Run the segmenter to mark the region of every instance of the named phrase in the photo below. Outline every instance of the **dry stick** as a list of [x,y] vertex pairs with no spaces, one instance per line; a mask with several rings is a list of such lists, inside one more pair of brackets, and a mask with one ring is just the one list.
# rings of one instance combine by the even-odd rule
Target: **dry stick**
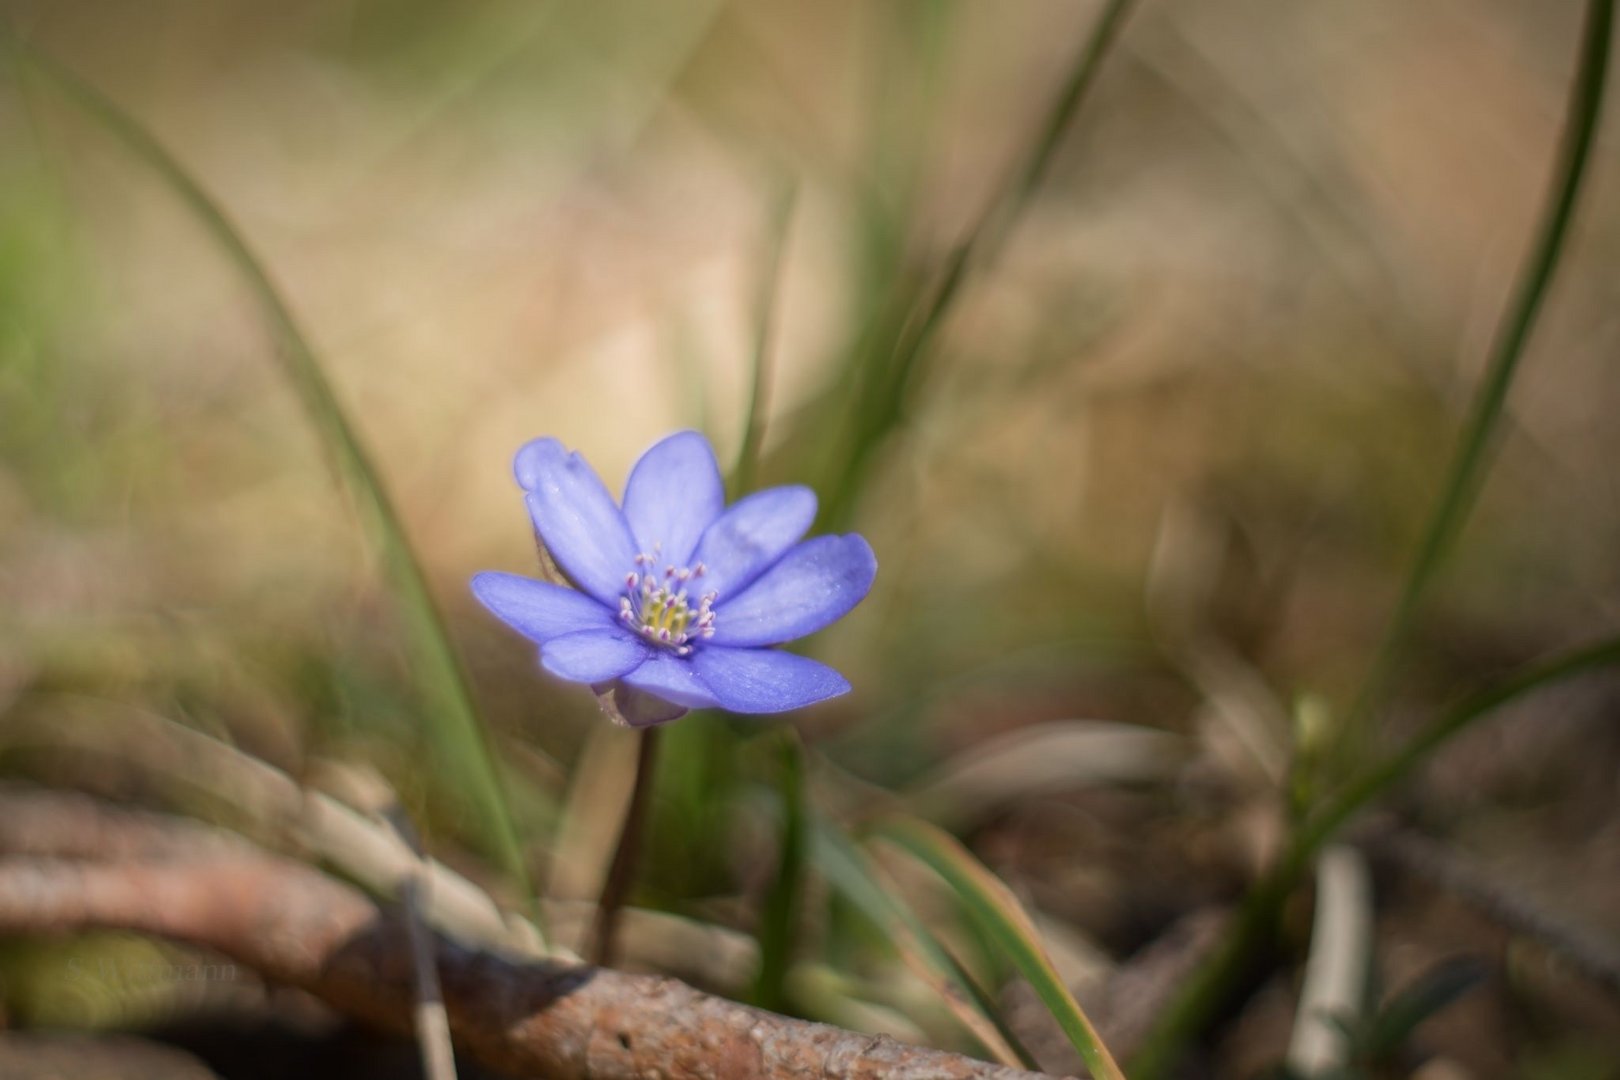
[[[252,849],[240,835],[200,822],[114,805],[84,794],[0,782],[0,854],[111,860],[185,856],[195,860],[210,853],[233,855]],[[641,969],[669,972],[723,993],[742,993],[758,963],[756,942],[745,934],[664,912],[628,907],[621,909],[619,940],[622,952]],[[443,890],[472,886],[430,860],[430,882],[420,910],[428,922],[464,943],[531,954],[531,938],[506,933],[502,925],[446,916]],[[548,916],[559,929],[559,940],[581,940],[597,909],[594,901],[548,901]],[[392,851],[408,852],[393,830],[377,827],[371,819],[349,811],[356,826],[374,828]],[[401,889],[399,877],[391,887],[366,886],[384,898]],[[349,867],[340,862],[338,868],[352,878]]]
[[[128,706],[65,704],[76,699],[50,698],[57,706],[27,717],[15,711],[0,719],[0,751],[41,748],[80,755],[94,763],[91,772],[102,772],[113,757],[142,788],[161,778],[162,786],[199,791],[228,809],[231,820],[247,819],[246,829],[293,844],[290,855],[326,862],[377,897],[394,897],[418,860],[392,830],[321,791],[301,789],[292,778],[263,761],[159,715]],[[629,907],[622,911],[618,939],[639,967],[671,971],[724,992],[741,989],[757,964],[755,942],[744,934],[670,914]],[[539,955],[547,952],[531,924],[516,914],[505,913],[474,883],[429,858],[430,885],[421,910],[429,924],[463,941]],[[0,784],[7,814],[0,816],[0,851],[33,851],[8,845],[15,835],[61,840],[64,834],[85,836],[87,829],[73,824],[94,812],[100,831],[109,830],[107,806],[90,798],[52,791],[50,805],[20,808]],[[565,927],[556,941],[585,940],[597,902],[546,901],[547,914]],[[120,809],[113,832],[126,839],[125,854],[149,853],[153,830],[141,824],[142,814]],[[104,858],[120,853],[102,846],[92,853]],[[203,830],[207,835],[241,841],[217,830]],[[571,952],[557,948],[551,952],[578,960]]]
[[615,960],[617,924],[634,879],[656,758],[659,728],[655,726],[640,730],[635,776],[613,859],[601,894],[588,955],[593,963],[610,967]]
[[[397,895],[403,882],[419,869],[420,860],[392,830],[325,793],[301,787],[292,777],[263,761],[158,714],[131,707],[53,697],[54,706],[37,718],[9,712],[0,731],[0,746],[12,748],[36,745],[115,755],[123,762],[137,764],[143,771],[186,783],[267,831],[288,832],[303,854],[328,862],[372,892],[385,896]],[[501,909],[482,888],[437,861],[429,860],[430,895],[423,903],[424,915],[435,925],[464,939],[537,954],[547,949],[534,924]],[[46,828],[50,814],[44,814],[38,828]],[[0,819],[0,838],[6,821]]]
[[[111,804],[85,794],[0,781],[0,854],[107,860],[135,860],[182,856],[195,860],[212,853],[234,855],[253,850],[240,835],[197,821]],[[721,992],[742,991],[748,974],[758,966],[754,939],[739,932],[666,913],[628,907],[622,910],[619,940],[639,968],[672,972]],[[446,909],[444,890],[473,886],[428,859],[430,881],[419,908],[428,924],[465,943],[534,955],[528,936],[508,933],[501,923],[458,917],[455,909]],[[581,939],[596,910],[595,901],[548,901],[548,915],[562,929],[560,940]],[[392,829],[379,828],[370,818],[348,810],[353,825],[377,829],[377,837],[404,858],[409,853]],[[403,876],[391,877],[391,886],[360,881],[349,865],[337,860],[336,869],[382,898],[401,892]]]
[[1376,857],[1385,858],[1445,889],[1512,932],[1536,941],[1569,965],[1575,971],[1615,995],[1620,995],[1620,949],[1590,928],[1561,913],[1546,909],[1524,892],[1494,876],[1475,861],[1409,829],[1375,834],[1362,841]]
[[[463,1052],[495,1069],[562,1080],[640,1080],[647,1076],[815,1077],[831,1080],[1037,1080],[1035,1074],[769,1013],[701,993],[674,979],[545,961],[530,961],[468,949],[437,936],[433,940],[450,1028]],[[180,857],[87,862],[29,856],[0,858],[0,934],[68,933],[108,928],[154,934],[224,954],[278,982],[300,987],[347,1015],[399,1032],[409,1032],[416,996],[414,967],[404,927],[354,890],[300,863],[252,851],[245,843],[240,850],[190,860]],[[93,834],[67,846],[84,855],[99,843]],[[182,824],[171,852],[198,826]]]
[[416,866],[401,886],[401,900],[407,924],[416,996],[414,1026],[426,1080],[456,1080],[453,1045],[435,961],[433,941],[422,916],[422,907],[427,901],[429,876],[426,858],[418,837],[403,809],[396,804],[384,817],[417,858]]

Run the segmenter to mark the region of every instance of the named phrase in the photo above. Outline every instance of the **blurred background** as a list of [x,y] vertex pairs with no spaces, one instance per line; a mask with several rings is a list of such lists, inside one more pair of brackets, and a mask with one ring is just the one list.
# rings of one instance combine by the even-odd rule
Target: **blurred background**
[[[132,718],[178,723],[339,793],[384,780],[414,816],[434,851],[516,906],[464,730],[452,726],[420,660],[421,614],[240,256],[108,118],[21,55],[19,40],[80,78],[156,139],[224,211],[284,299],[397,512],[472,688],[509,795],[522,861],[551,902],[586,904],[600,887],[636,752],[584,693],[542,676],[530,647],[481,611],[466,582],[483,569],[536,572],[532,534],[509,460],[524,441],[553,434],[588,458],[616,492],[636,455],[673,428],[708,434],[740,484],[809,483],[821,493],[822,529],[860,530],[882,568],[870,599],[836,627],[800,644],[844,672],[850,696],[789,718],[806,748],[809,806],[830,823],[903,805],[964,840],[1024,900],[1080,1000],[1109,1019],[1109,984],[1229,908],[1275,850],[1312,779],[1343,770],[1529,659],[1613,633],[1620,612],[1620,132],[1603,125],[1585,197],[1497,434],[1480,502],[1418,614],[1369,722],[1353,725],[1354,706],[1445,474],[1547,191],[1580,36],[1580,4],[1364,0],[1299,5],[1284,0],[1142,0],[1066,122],[1037,185],[1018,185],[1103,8],[1097,3],[0,2],[0,773],[241,823],[234,806],[141,765]],[[1459,957],[1481,976],[1364,1075],[1610,1077],[1620,1075],[1620,996],[1524,926],[1491,914],[1502,898],[1577,929],[1600,970],[1620,950],[1620,692],[1612,678],[1570,684],[1505,710],[1433,759],[1387,803],[1388,822],[1362,849],[1373,874],[1369,1008]],[[635,908],[679,918],[654,926],[631,960],[738,996],[779,856],[779,725],[695,714],[668,728]],[[159,946],[123,938],[0,942],[0,1007],[12,1030],[185,1028],[281,1023],[289,1043],[325,1021],[240,984],[118,978]],[[802,876],[792,963],[778,1008],[983,1054],[813,865]],[[1285,948],[1199,1043],[1193,1075],[1254,1076],[1287,1054],[1310,948],[1308,896],[1284,918]],[[891,865],[888,879],[992,986],[1010,1024],[1044,1066],[1074,1068],[1070,1051],[989,945],[959,924],[935,882]],[[699,970],[658,928],[714,932],[740,949],[729,970]],[[941,300],[954,252],[972,256]]]

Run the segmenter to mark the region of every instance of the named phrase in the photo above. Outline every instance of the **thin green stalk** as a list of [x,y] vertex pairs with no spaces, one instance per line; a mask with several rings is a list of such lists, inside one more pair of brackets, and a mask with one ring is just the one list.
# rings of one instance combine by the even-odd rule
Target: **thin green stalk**
[[614,855],[600,896],[589,949],[590,962],[599,966],[612,967],[617,957],[617,931],[619,918],[634,883],[656,767],[660,727],[650,726],[638,731],[638,754],[633,784],[616,844]]
[[429,710],[464,782],[473,791],[496,856],[529,897],[535,897],[504,786],[468,682],[422,570],[380,476],[339,403],[315,353],[264,265],[217,201],[139,121],[79,77],[16,36],[8,26],[0,25],[0,34],[13,44],[15,54],[60,94],[117,138],[172,189],[244,277],[270,322],[283,368],[364,515],[389,567],[423,672],[423,688],[435,705]]
[[1350,713],[1345,730],[1353,733],[1368,719],[1410,639],[1416,610],[1472,509],[1488,465],[1488,455],[1512,382],[1560,261],[1583,181],[1603,102],[1613,20],[1613,0],[1593,0],[1587,7],[1577,70],[1570,91],[1563,134],[1557,156],[1553,194],[1520,277],[1518,288],[1500,323],[1485,376],[1464,427],[1439,500],[1430,519],[1359,697]]
[[831,525],[839,525],[852,507],[856,482],[885,432],[896,423],[906,395],[918,376],[921,362],[962,287],[970,269],[994,258],[1018,217],[1046,177],[1063,138],[1096,79],[1102,63],[1119,34],[1133,0],[1112,0],[1091,28],[1089,36],[1025,158],[962,241],[952,249],[937,277],[937,283],[902,327],[887,369],[874,374],[858,407],[856,431],[840,474],[828,488],[832,493],[826,515]]
[[756,323],[750,396],[744,427],[744,436],[733,475],[733,498],[748,494],[756,483],[760,456],[765,434],[767,405],[773,373],[772,350],[782,272],[783,257],[797,194],[797,185],[789,179],[782,186],[773,211],[756,304]]
[[[1094,24],[1086,47],[1073,68],[1047,118],[1030,156],[1017,174],[1006,202],[1006,212],[1011,215],[1021,208],[1042,184],[1060,143],[1099,73],[1103,61],[1119,35],[1133,0],[1112,0]],[[1008,219],[985,242],[993,246],[1000,243],[1012,223]]]

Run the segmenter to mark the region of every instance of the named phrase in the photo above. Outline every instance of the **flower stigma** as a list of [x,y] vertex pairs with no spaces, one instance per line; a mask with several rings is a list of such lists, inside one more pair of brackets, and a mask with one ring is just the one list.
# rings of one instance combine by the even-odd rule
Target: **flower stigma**
[[715,617],[713,606],[719,596],[714,590],[700,594],[694,603],[691,594],[708,569],[700,562],[691,567],[665,566],[661,572],[657,568],[657,551],[652,554],[640,553],[635,558],[637,569],[625,575],[625,593],[620,599],[619,619],[650,643],[668,648],[678,656],[688,656],[693,650],[692,642],[713,636]]

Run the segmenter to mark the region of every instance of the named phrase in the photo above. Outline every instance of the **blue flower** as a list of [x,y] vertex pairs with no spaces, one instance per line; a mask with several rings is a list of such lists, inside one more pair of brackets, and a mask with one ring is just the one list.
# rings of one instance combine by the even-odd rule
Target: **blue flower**
[[624,721],[640,726],[674,719],[690,708],[717,707],[738,713],[777,713],[846,693],[850,685],[839,673],[815,660],[770,648],[824,628],[851,610],[869,591],[877,568],[872,549],[860,535],[824,536],[801,542],[816,513],[816,496],[804,486],[782,486],[751,494],[726,508],[720,470],[704,436],[688,431],[668,436],[644,453],[629,474],[621,510],[589,465],[553,438],[536,439],[519,450],[514,468],[544,549],[575,588],[498,572],[479,573],[471,582],[478,599],[504,622],[540,645],[540,666],[560,678],[593,685]]

